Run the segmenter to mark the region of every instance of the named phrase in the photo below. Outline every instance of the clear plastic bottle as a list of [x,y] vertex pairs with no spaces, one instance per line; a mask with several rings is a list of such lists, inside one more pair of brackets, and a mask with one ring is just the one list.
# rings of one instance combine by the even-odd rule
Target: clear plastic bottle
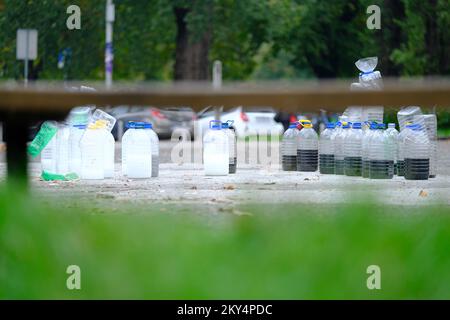
[[416,106],[409,106],[407,107],[403,107],[397,114],[398,124],[399,122],[400,133],[408,124],[409,123],[413,123],[415,116],[419,115],[423,115],[420,107]]
[[104,128],[100,126],[96,123],[91,123],[88,127],[80,142],[82,158],[81,165],[81,179],[88,179],[99,180],[104,179],[105,175],[104,164],[104,149],[105,139]]
[[326,128],[320,135],[319,142],[319,169],[320,173],[325,174],[335,174],[334,154],[335,150],[334,149],[334,145],[335,129],[336,123],[327,123]]
[[159,175],[159,140],[158,136],[154,130],[153,131],[153,127],[151,123],[149,123],[149,127],[147,131],[151,138],[152,142],[152,177],[158,177]]
[[312,125],[311,121],[302,121],[303,128],[298,135],[297,160],[297,170],[305,172],[312,172],[317,171],[318,167],[318,136]]
[[152,137],[148,130],[152,128],[149,123],[141,122],[128,122],[128,129],[123,136],[122,141],[122,173],[132,179],[137,179],[150,178],[152,175],[152,160],[153,156]]
[[411,127],[411,129],[405,138],[405,179],[410,180],[428,180],[430,173],[430,142],[427,134],[424,128],[420,125],[416,124]]
[[234,121],[230,120],[222,124],[222,129],[226,134],[228,138],[229,142],[229,173],[232,174],[236,173],[237,158],[236,153],[237,155],[237,138],[234,130],[230,129]]
[[[44,138],[47,138],[48,143],[44,147],[41,152],[41,163],[42,171],[52,173],[56,173],[56,168],[57,150],[56,146],[58,125],[56,121],[46,121],[42,126],[46,125],[46,134]],[[45,144],[45,142],[42,143]]]
[[397,175],[400,176],[404,176],[405,174],[405,152],[406,154],[405,145],[405,141],[406,137],[410,134],[412,129],[414,126],[412,123],[408,122],[406,124],[405,122],[405,127],[400,132],[398,136],[398,142],[397,163]]
[[342,128],[336,135],[334,139],[335,143],[335,174],[338,175],[343,175],[344,173],[345,162],[344,159],[345,155],[344,150],[344,146],[347,134],[349,133],[350,124],[347,122],[342,122]]
[[369,177],[372,179],[392,179],[394,174],[394,160],[392,156],[388,151],[388,147],[387,136],[384,134],[385,124],[378,124],[378,129],[374,133],[370,140],[369,153]]
[[87,125],[73,125],[70,130],[69,143],[69,172],[76,173],[79,177],[81,174],[81,148],[80,143],[83,136],[86,130]]
[[281,145],[281,149],[282,171],[297,171],[297,152],[298,136],[299,132],[297,128],[297,123],[291,123],[288,128],[284,133],[282,139]]
[[370,178],[369,159],[369,154],[370,140],[379,126],[375,123],[371,123],[369,126],[369,130],[366,130],[363,136],[362,143],[362,177],[366,178]]
[[360,122],[352,123],[352,127],[349,131],[344,142],[344,171],[345,175],[350,176],[362,176],[362,141],[363,137],[362,126]]
[[387,137],[388,151],[393,159],[394,159],[394,174],[397,175],[398,173],[397,163],[398,151],[398,137],[399,133],[396,129],[396,127],[395,123],[388,123],[388,129],[384,132]]
[[212,176],[227,175],[229,171],[229,146],[228,137],[222,129],[222,125],[220,121],[212,120],[210,123],[210,128],[205,135],[203,139],[203,159],[204,165],[205,175]]
[[435,178],[437,174],[437,160],[438,156],[437,139],[437,119],[436,114],[424,114],[423,117],[424,126],[428,135],[430,143],[430,178]]

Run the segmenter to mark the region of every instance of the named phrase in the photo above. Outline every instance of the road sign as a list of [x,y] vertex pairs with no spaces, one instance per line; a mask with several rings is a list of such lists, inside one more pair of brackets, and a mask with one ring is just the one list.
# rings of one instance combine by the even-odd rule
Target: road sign
[[28,60],[35,60],[37,57],[38,32],[36,29],[17,29],[17,35],[16,56],[18,60],[24,60],[24,83],[26,87],[28,80]]
[[38,31],[34,29],[17,29],[17,37],[16,56],[18,60],[35,60],[37,57],[38,32]]

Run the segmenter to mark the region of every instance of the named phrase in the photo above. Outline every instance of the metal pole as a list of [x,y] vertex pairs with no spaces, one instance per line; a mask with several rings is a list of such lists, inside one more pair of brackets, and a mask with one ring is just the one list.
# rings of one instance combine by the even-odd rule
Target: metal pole
[[[220,90],[222,85],[222,65],[221,61],[217,60],[215,60],[213,65],[213,69],[212,80],[213,89],[218,90]],[[221,107],[217,106],[214,109],[214,116],[215,120],[220,121],[221,121]]]
[[113,51],[113,26],[115,11],[113,0],[107,0],[106,9],[106,35],[105,58],[105,84],[107,88],[111,87],[112,83],[113,75],[113,58],[114,60]]
[[24,63],[24,86],[27,87],[28,83],[28,63],[29,45],[29,32],[27,29],[26,34],[26,51]]

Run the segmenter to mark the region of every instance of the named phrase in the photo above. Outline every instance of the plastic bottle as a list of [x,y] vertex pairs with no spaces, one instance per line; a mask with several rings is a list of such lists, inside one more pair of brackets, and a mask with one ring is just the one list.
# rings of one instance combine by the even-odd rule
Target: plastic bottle
[[114,178],[115,166],[115,141],[114,137],[111,132],[110,132],[104,128],[103,131],[105,141],[104,142],[104,162],[105,178]]
[[344,142],[344,171],[345,175],[350,176],[362,176],[362,141],[363,137],[362,126],[360,122],[352,123],[352,127],[349,131]]
[[229,152],[229,173],[232,174],[236,173],[237,155],[236,157],[237,151],[237,144],[235,131],[231,129],[231,127],[234,121],[230,120],[222,124],[222,129],[226,134],[228,138]]
[[325,174],[335,174],[334,151],[335,146],[334,145],[335,129],[336,123],[327,123],[326,128],[320,135],[319,144],[319,169],[320,173]]
[[370,140],[369,151],[369,177],[372,179],[392,179],[394,174],[394,160],[392,156],[388,151],[388,147],[387,136],[384,134],[385,124],[378,124],[378,129],[374,131],[373,135]]
[[342,122],[342,130],[339,131],[336,135],[334,139],[335,143],[335,174],[338,175],[344,175],[344,171],[345,163],[344,159],[345,155],[344,150],[344,146],[347,134],[349,133],[350,124],[347,122]]
[[151,124],[144,122],[129,122],[127,126],[128,129],[123,136],[122,141],[122,173],[130,178],[136,179],[151,178],[153,169],[152,164],[153,153],[152,142],[153,140],[150,131],[151,127]]
[[297,128],[297,123],[290,123],[289,127],[284,133],[282,139],[281,146],[282,168],[283,171],[297,171],[297,152],[298,136],[299,132]]
[[417,124],[412,126],[405,139],[405,179],[410,180],[428,180],[430,173],[430,142],[427,134],[424,128],[420,125]]
[[297,159],[297,170],[305,172],[312,172],[317,171],[318,167],[318,136],[312,125],[311,121],[303,121],[303,127],[298,136]]
[[152,177],[158,177],[159,175],[159,140],[158,136],[154,130],[153,131],[153,127],[151,123],[149,123],[149,127],[146,131],[150,136],[152,143]]
[[70,130],[69,141],[69,171],[75,173],[79,176],[81,175],[81,148],[80,143],[83,136],[86,130],[87,126],[85,125],[73,125]]
[[55,134],[41,151],[41,163],[42,171],[45,172],[56,173],[56,168],[57,150],[56,143],[57,139],[56,138],[56,134]]
[[56,136],[56,171],[52,173],[64,175],[69,173],[69,144],[70,128],[66,124],[60,123],[58,125],[58,130]]
[[430,178],[435,178],[437,174],[437,159],[438,155],[437,144],[437,119],[436,114],[424,114],[423,117],[424,126],[426,130],[430,143]]
[[400,176],[404,176],[405,174],[405,152],[406,154],[405,145],[405,141],[406,137],[410,134],[414,125],[410,122],[406,122],[405,125],[404,129],[399,133],[398,138],[398,142],[397,163],[397,175]]
[[397,119],[399,124],[400,132],[407,126],[407,123],[413,123],[415,116],[419,115],[423,115],[420,107],[416,106],[409,106],[407,107],[403,107],[397,114]]
[[220,121],[212,120],[210,123],[210,128],[205,135],[203,139],[203,155],[204,167],[205,175],[212,176],[227,175],[229,171],[229,146],[228,137],[222,129],[222,125]]
[[97,123],[91,123],[88,127],[80,142],[82,159],[81,164],[81,179],[92,179],[96,180],[104,179],[105,175],[104,164],[104,149],[105,139],[104,128]]
[[398,137],[399,133],[396,129],[396,127],[395,123],[390,123],[388,124],[388,128],[385,132],[385,135],[387,135],[388,152],[390,153],[390,157],[394,159],[394,174],[397,175],[398,173],[397,163],[398,151]]
[[370,140],[373,136],[375,132],[378,128],[378,125],[375,123],[371,123],[369,127],[369,130],[365,131],[362,141],[362,177],[367,178],[371,177],[370,176],[370,165],[369,156]]

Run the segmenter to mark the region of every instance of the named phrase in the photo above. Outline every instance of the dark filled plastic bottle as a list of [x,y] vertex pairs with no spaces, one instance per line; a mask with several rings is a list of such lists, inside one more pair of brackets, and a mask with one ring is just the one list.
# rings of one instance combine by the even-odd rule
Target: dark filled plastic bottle
[[349,132],[350,124],[347,122],[342,122],[342,130],[336,134],[335,139],[335,174],[338,175],[344,175],[345,161],[344,159],[345,155],[344,148],[346,137]]
[[325,130],[320,134],[319,145],[319,169],[320,173],[325,174],[334,174],[335,172],[334,153],[334,149],[335,123],[328,123]]
[[410,180],[428,180],[430,173],[430,142],[427,133],[421,125],[413,125],[405,140],[405,179]]
[[347,135],[344,144],[344,171],[345,175],[350,176],[362,176],[362,139],[363,137],[362,126],[360,122],[356,122],[352,124],[352,128]]
[[282,168],[283,171],[297,171],[297,153],[298,135],[299,131],[298,131],[296,123],[291,123],[289,127],[283,135],[282,140],[281,146]]
[[388,142],[387,136],[384,134],[385,124],[378,124],[378,130],[375,131],[370,141],[370,148],[369,161],[369,175],[370,179],[392,179],[394,175],[394,160],[389,153]]
[[237,138],[234,127],[233,126],[234,121],[229,119],[226,123],[222,123],[222,128],[227,135],[229,142],[229,172],[230,174],[234,174],[236,173],[237,161]]
[[370,141],[376,130],[377,130],[378,126],[375,122],[374,122],[370,124],[369,129],[364,133],[362,145],[362,177],[367,178],[371,177],[370,176],[369,156],[370,152]]
[[310,121],[304,120],[302,123],[303,127],[299,134],[298,140],[297,157],[297,170],[305,172],[312,172],[317,171],[318,167],[318,136],[313,127]]

